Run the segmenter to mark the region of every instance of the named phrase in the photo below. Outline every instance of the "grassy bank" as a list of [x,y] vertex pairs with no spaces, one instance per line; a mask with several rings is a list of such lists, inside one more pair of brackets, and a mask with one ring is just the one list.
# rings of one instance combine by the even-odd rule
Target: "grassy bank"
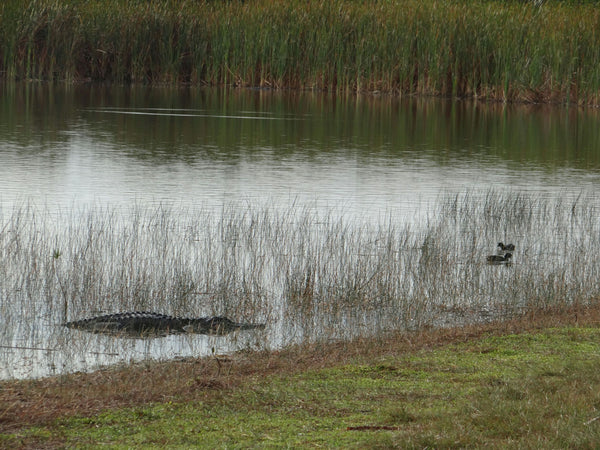
[[594,3],[546,1],[540,7],[531,2],[509,2],[462,0],[457,2],[428,0],[361,2],[342,0],[312,2],[272,0],[235,1],[129,0],[56,1],[52,0],[7,0],[0,8],[0,70],[6,79],[54,79],[157,83],[181,83],[321,89],[339,92],[378,91],[400,94],[450,95],[509,101],[560,102],[598,105],[600,88],[600,11]]
[[280,352],[241,354],[219,361],[215,358],[120,368],[35,381],[0,383],[0,446],[42,448],[100,445],[133,448],[153,446],[217,448],[281,447],[372,448],[595,448],[600,438],[599,306],[531,313],[513,321],[462,328],[398,334],[381,339],[361,339],[354,342],[290,348]]

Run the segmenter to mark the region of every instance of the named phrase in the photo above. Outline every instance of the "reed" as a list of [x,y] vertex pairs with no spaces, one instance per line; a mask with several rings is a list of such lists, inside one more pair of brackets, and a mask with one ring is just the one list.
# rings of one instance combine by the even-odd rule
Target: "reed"
[[[77,357],[91,351],[117,355],[124,351],[151,352],[142,344],[68,338],[59,323],[102,313],[131,310],[153,310],[179,316],[227,315],[235,321],[268,323],[266,333],[249,340],[220,344],[213,340],[180,342],[199,352],[202,345],[225,352],[229,345],[276,348],[292,344],[351,339],[358,336],[384,336],[388,330],[416,330],[506,319],[541,310],[558,310],[590,304],[600,297],[600,263],[593,257],[600,249],[600,230],[597,222],[599,202],[592,196],[549,198],[539,195],[491,190],[442,196],[425,223],[405,226],[403,217],[391,211],[386,220],[371,222],[347,216],[340,211],[305,206],[227,205],[220,211],[159,206],[118,209],[99,206],[59,213],[26,204],[10,209],[0,207],[0,311],[3,321],[0,345],[53,348],[49,364],[59,364],[52,358]],[[513,265],[491,266],[485,262],[499,241],[515,243]]]
[[343,0],[309,2],[274,0],[239,2],[164,0],[150,2],[142,0],[102,0],[59,2],[52,0],[7,1],[0,6],[0,70],[6,79],[84,80],[147,83],[181,83],[314,89],[341,92],[380,92],[453,96],[508,101],[551,102],[598,104],[600,84],[600,44],[597,30],[600,23],[600,11],[595,4],[564,1],[526,2],[404,0],[368,2]]
[[[163,206],[147,209],[138,207],[126,212],[109,208],[93,208],[58,216],[26,204],[0,215],[0,304],[8,343],[12,326],[30,327],[33,334],[40,323],[54,324],[97,313],[130,310],[154,310],[180,316],[227,315],[238,321],[267,322],[277,333],[278,345],[360,335],[376,335],[390,329],[416,329],[508,318],[530,310],[585,304],[600,296],[600,262],[588,255],[598,253],[600,246],[597,218],[598,202],[591,198],[553,200],[533,195],[491,191],[443,197],[428,223],[416,228],[402,224],[402,218],[390,214],[389,220],[379,223],[361,222],[337,212],[294,206],[284,210],[249,205],[225,207],[220,215],[201,210],[177,210]],[[493,253],[498,241],[513,241],[517,246],[512,266],[487,266],[486,255]]]

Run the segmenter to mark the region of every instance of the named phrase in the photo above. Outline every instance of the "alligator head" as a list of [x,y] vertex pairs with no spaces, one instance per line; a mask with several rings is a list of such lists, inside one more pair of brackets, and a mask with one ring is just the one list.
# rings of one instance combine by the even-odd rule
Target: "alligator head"
[[237,330],[261,329],[265,329],[265,324],[235,323],[226,317],[217,316],[210,318],[198,318],[190,319],[188,324],[183,326],[183,328],[186,332],[216,335],[225,335]]

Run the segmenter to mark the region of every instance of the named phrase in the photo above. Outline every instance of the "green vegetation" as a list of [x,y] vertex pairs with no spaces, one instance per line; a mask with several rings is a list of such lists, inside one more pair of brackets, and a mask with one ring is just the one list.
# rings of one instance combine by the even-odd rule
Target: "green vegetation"
[[[559,315],[546,315],[544,320],[524,320],[488,327],[400,335],[381,340],[296,348],[277,354],[233,355],[228,372],[218,372],[210,360],[105,371],[93,374],[73,375],[54,380],[3,383],[0,393],[0,442],[3,446],[60,447],[88,447],[92,445],[134,448],[160,447],[243,448],[316,447],[343,448],[595,448],[600,438],[600,330],[597,326],[600,312],[599,307]],[[141,393],[145,388],[155,399],[128,399],[128,392]]]
[[306,1],[294,0],[212,1],[174,0],[69,0],[6,0],[0,7],[0,70],[7,79],[79,80],[156,83],[181,83],[315,89],[342,92],[366,91],[470,97],[508,101],[559,102],[598,104],[600,88],[600,10],[594,2],[545,1],[533,2],[463,0],[455,1],[417,0],[363,1],[337,0]]
[[[442,197],[427,217],[427,223],[408,223],[395,212],[377,222],[344,216],[340,211],[292,205],[278,209],[255,205],[224,207],[220,214],[201,209],[179,210],[164,206],[120,210],[112,207],[75,211],[57,221],[56,216],[30,205],[0,214],[0,227],[11,232],[0,233],[0,290],[6,293],[3,320],[11,326],[5,330],[7,346],[11,344],[13,326],[31,326],[31,338],[45,331],[35,326],[43,316],[51,325],[103,312],[151,310],[184,317],[224,315],[240,322],[268,323],[267,331],[277,329],[277,345],[377,335],[388,330],[411,330],[509,318],[529,309],[570,307],[600,297],[600,260],[588,257],[600,249],[599,201],[591,197],[549,199],[539,195],[497,191],[482,191]],[[498,241],[516,243],[513,266],[493,267],[486,264],[486,256],[494,252]],[[74,346],[54,327],[55,344],[77,356],[85,348]],[[263,341],[273,335],[257,334]]]
[[[0,228],[11,232],[0,233],[0,291],[6,292],[3,312],[5,345],[11,345],[17,328],[27,326],[29,339],[42,338],[44,332],[52,331],[52,347],[66,351],[73,359],[87,349],[88,340],[83,337],[76,346],[54,325],[103,312],[150,310],[185,317],[224,315],[238,322],[268,323],[266,333],[255,333],[257,341],[239,341],[240,347],[264,348],[274,339],[279,347],[296,343],[379,335],[389,330],[412,330],[510,318],[527,310],[583,305],[600,296],[600,260],[588,257],[600,249],[599,201],[591,197],[549,199],[539,195],[497,191],[482,191],[442,197],[427,217],[427,223],[409,223],[395,212],[377,222],[344,216],[340,211],[292,205],[278,209],[254,205],[224,207],[220,214],[201,209],[180,210],[164,206],[124,210],[94,207],[59,217],[32,206],[1,212]],[[486,256],[494,252],[498,241],[516,243],[513,265],[501,267],[486,265]],[[48,331],[36,326],[42,317],[48,322]]]

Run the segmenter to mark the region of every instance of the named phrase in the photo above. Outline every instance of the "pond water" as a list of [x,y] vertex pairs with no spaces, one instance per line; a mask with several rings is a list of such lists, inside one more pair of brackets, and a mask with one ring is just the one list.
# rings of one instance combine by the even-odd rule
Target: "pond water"
[[[267,272],[254,274],[253,269],[268,252],[239,254],[217,246],[223,260],[229,258],[253,276],[253,288],[236,284],[237,307],[225,300],[211,301],[227,296],[226,288],[214,287],[226,278],[223,268],[208,295],[191,281],[197,300],[171,303],[159,300],[161,284],[143,277],[177,278],[177,264],[189,257],[185,252],[205,253],[216,250],[211,242],[223,240],[224,214],[246,229],[255,221],[268,229],[270,220],[279,221],[285,234],[298,235],[297,221],[284,222],[292,210],[315,225],[326,222],[330,233],[342,219],[345,234],[371,226],[366,233],[389,221],[419,229],[431,220],[430,215],[442,195],[495,190],[534,195],[536,199],[593,199],[600,189],[600,111],[538,106],[515,106],[426,99],[393,99],[386,97],[337,97],[321,93],[179,88],[28,84],[0,85],[0,203],[3,269],[0,285],[0,378],[30,378],[93,368],[98,365],[149,358],[204,355],[246,348],[276,347],[310,338],[311,322],[291,325],[280,318],[286,315],[267,297],[284,295],[278,288],[264,288],[263,278],[275,277],[276,257]],[[226,314],[269,323],[265,332],[244,332],[225,337],[182,335],[147,340],[123,339],[63,329],[59,321],[132,308],[154,309],[171,314]],[[135,244],[153,261],[158,261],[156,238],[151,235],[120,243],[115,236],[144,234],[157,214],[166,216],[163,238],[185,256],[170,254],[173,266],[154,269],[137,265]],[[74,280],[77,254],[98,226],[112,232],[95,259],[111,267],[98,269],[103,282]],[[349,307],[338,310],[327,325],[330,329],[368,328],[368,322],[383,311],[353,314]],[[297,290],[307,286],[315,268],[300,260]],[[38,285],[19,275],[40,267],[43,252],[47,255]],[[14,257],[17,226],[23,226],[20,236],[32,242],[26,253],[19,244],[19,260]],[[207,266],[181,278],[209,277],[214,268]],[[355,243],[363,247],[374,240],[360,234]],[[292,269],[280,284],[289,290]],[[119,276],[127,278],[121,286],[110,284]],[[330,334],[337,339],[354,335],[350,332]],[[164,237],[173,230],[180,230],[181,237]],[[348,255],[348,265],[361,264]],[[130,300],[134,287],[139,298]],[[325,283],[331,291],[335,280]]]

